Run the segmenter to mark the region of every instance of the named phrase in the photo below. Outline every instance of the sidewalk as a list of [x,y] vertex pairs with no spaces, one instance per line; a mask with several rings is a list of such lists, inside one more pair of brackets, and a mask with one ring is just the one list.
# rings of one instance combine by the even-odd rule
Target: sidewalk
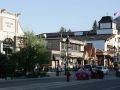
[[[57,75],[56,77],[56,72],[48,72],[47,74],[52,78],[65,77],[66,77],[65,74],[65,72],[60,72],[58,77]],[[104,80],[113,79],[119,79],[120,77],[116,77],[115,72],[111,72],[107,75],[105,75]],[[71,71],[71,79],[76,79],[75,72]]]
[[[57,72],[47,72],[47,76],[48,75],[51,77],[61,77],[65,77],[65,72],[59,72],[59,75],[57,76],[56,73]],[[75,77],[75,72],[71,71],[70,74],[71,72],[71,77]]]
[[[9,81],[16,81],[26,80],[30,80],[34,79],[32,80],[37,79],[41,79],[54,78],[65,78],[66,76],[65,77],[65,72],[60,72],[58,77],[57,75],[56,77],[56,72],[49,72],[46,74],[50,76],[49,77],[45,77],[35,78],[16,78],[14,79],[8,78],[6,81],[5,78],[1,79],[0,77],[0,82]],[[105,75],[104,81],[105,80],[116,79],[120,79],[120,77],[116,77],[115,74],[115,72],[111,72],[111,73],[108,74],[110,75]],[[74,80],[72,81],[76,80],[75,72],[71,71],[71,78],[70,76],[71,80]],[[89,79],[91,80],[95,80],[95,79]],[[99,79],[96,79],[96,81],[97,80]]]

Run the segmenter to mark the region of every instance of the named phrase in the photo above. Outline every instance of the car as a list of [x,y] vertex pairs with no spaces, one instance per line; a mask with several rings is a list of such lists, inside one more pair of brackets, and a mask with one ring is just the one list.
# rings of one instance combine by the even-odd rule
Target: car
[[87,70],[92,71],[92,65],[88,64],[85,64],[84,67],[84,69],[89,69]]
[[94,71],[94,68],[97,66],[89,64],[85,64],[84,67],[84,68],[89,70],[90,71]]
[[107,67],[103,66],[96,66],[96,70],[104,71],[103,72],[104,74],[108,74],[109,73],[109,69]]

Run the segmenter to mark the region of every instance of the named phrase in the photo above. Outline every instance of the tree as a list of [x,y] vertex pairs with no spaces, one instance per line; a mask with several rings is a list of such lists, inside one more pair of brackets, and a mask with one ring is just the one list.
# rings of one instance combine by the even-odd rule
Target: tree
[[49,64],[50,62],[50,52],[46,49],[46,45],[44,40],[42,38],[38,39],[34,34],[30,32],[26,32],[25,35],[27,39],[27,44],[26,48],[21,49],[17,56],[18,56],[18,65],[19,69],[23,69],[24,74],[31,73],[35,72],[34,71],[34,67],[35,69],[36,64],[40,64],[38,65],[43,66],[45,64]]
[[71,29],[70,29],[66,32],[71,32]]
[[0,77],[5,77],[6,75],[6,70],[8,58],[6,57],[7,56],[1,53],[0,54]]
[[96,32],[98,27],[97,24],[96,19],[93,24],[92,31]]
[[[6,60],[5,55],[4,57],[2,56],[1,58],[4,62],[7,67],[3,66],[6,68],[8,74],[11,75],[16,75],[16,73],[22,73],[22,75],[26,75],[29,74],[34,73],[34,68],[35,68],[37,64],[42,67],[44,65],[48,65],[50,62],[50,53],[46,48],[46,44],[44,40],[40,38],[39,40],[34,34],[30,32],[26,32],[25,35],[27,44],[26,47],[20,49],[20,51],[12,53],[12,54],[13,55],[9,56],[9,60]],[[1,60],[1,65],[3,65],[2,62]]]
[[68,30],[63,27],[61,27],[59,32],[71,32],[71,29]]
[[59,32],[66,32],[67,30],[63,27],[61,27]]

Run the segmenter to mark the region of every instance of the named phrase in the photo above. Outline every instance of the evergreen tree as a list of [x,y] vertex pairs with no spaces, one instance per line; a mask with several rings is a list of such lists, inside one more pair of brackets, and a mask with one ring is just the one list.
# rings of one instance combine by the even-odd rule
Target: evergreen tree
[[66,32],[71,32],[71,29],[70,29]]
[[96,32],[98,27],[97,24],[96,19],[93,24],[92,31]]
[[68,30],[63,27],[61,27],[59,32],[71,32],[71,29]]
[[59,32],[66,32],[67,30],[63,27],[61,27]]

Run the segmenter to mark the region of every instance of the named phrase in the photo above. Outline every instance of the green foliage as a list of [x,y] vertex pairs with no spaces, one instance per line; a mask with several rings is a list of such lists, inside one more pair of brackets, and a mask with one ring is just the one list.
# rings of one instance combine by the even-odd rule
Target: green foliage
[[7,56],[3,54],[0,54],[0,72],[2,69],[2,74],[5,75],[10,76],[14,74],[15,68],[16,64],[15,66],[15,60],[12,59],[11,56]]
[[19,68],[23,68],[24,72],[25,73],[30,72],[34,72],[35,65],[38,64],[41,66],[43,66],[45,64],[49,64],[50,62],[50,53],[46,48],[45,42],[44,40],[40,38],[39,40],[33,33],[28,32],[26,33],[27,41],[27,47],[23,49],[21,49],[21,52],[20,50],[18,57],[19,55],[19,66],[18,64]]
[[92,30],[96,32],[98,27],[97,24],[96,19],[93,24]]
[[12,53],[12,55],[8,56],[1,54],[0,55],[0,71],[5,71],[1,73],[7,74],[7,76],[14,76],[18,74],[19,75],[28,75],[30,74],[34,76],[34,75],[36,76],[34,69],[36,65],[40,65],[38,66],[43,67],[44,65],[48,65],[50,62],[50,50],[49,52],[46,48],[46,44],[44,40],[40,38],[39,40],[34,34],[30,32],[26,32],[25,35],[27,39],[27,43],[26,47],[21,49],[20,51]]
[[59,32],[66,32],[67,30],[63,27],[61,27]]
[[69,29],[68,32],[71,32],[71,29]]
[[0,74],[5,74],[6,70],[6,69],[8,58],[6,57],[7,56],[1,53],[0,54]]
[[71,32],[71,29],[68,30],[63,27],[61,27],[59,32]]
[[7,59],[6,55],[5,55],[1,53],[0,54],[0,66],[5,66]]

